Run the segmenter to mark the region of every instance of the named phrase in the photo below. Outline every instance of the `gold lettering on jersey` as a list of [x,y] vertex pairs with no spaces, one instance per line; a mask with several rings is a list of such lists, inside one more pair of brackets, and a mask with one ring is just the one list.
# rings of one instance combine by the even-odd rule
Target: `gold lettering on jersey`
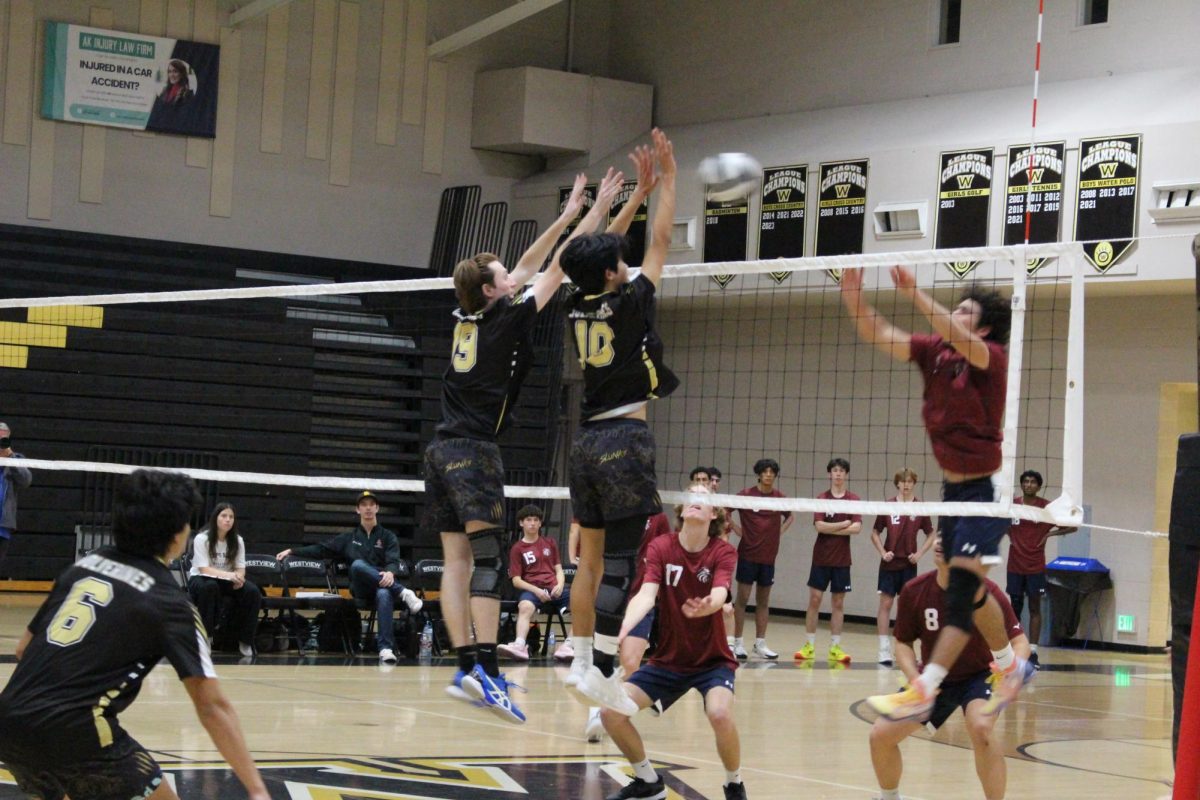
[[628,454],[627,450],[624,449],[603,454],[599,459],[599,463],[604,464],[624,457]]
[[448,471],[469,468],[473,466],[474,460],[469,458],[447,463],[445,469]]
[[155,579],[143,571],[135,567],[108,559],[96,554],[90,554],[77,562],[77,566],[123,582],[141,592],[145,592],[155,585]]
[[[1080,163],[1080,171],[1085,172],[1099,165],[1104,176],[1111,177],[1115,172],[1117,164],[1123,163],[1136,171],[1138,164],[1138,155],[1134,150],[1132,143],[1118,140],[1106,140],[1092,144],[1088,152],[1082,159]],[[1110,167],[1102,162],[1114,162]]]

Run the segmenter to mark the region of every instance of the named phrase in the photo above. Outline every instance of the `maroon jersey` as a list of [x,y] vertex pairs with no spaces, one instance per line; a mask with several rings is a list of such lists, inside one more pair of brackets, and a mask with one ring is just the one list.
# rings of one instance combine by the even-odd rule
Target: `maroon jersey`
[[[895,558],[890,562],[881,561],[881,567],[886,571],[899,571],[909,567],[908,555],[918,552],[918,532],[923,531],[928,537],[933,531],[931,519],[927,516],[919,516],[898,514],[876,516],[873,528],[877,532],[887,531],[883,541],[883,550],[893,552]],[[893,497],[886,501],[900,503],[898,497]],[[919,498],[914,498],[914,502],[919,502]]]
[[[945,590],[937,584],[937,573],[934,569],[906,583],[899,595],[897,617],[894,632],[896,640],[910,645],[919,638],[921,644],[920,657],[927,661],[931,656],[945,616]],[[963,681],[989,670],[992,656],[986,642],[976,629],[946,678],[947,682]],[[1004,616],[1005,626],[1010,640],[1024,633],[1004,591],[996,583],[985,579],[986,588],[1000,605]]]
[[[812,566],[831,567],[849,567],[852,563],[850,541],[849,535],[826,534],[818,533],[813,550]],[[814,513],[814,522],[819,521],[834,523],[848,520],[861,523],[861,515],[840,513]],[[831,499],[853,501],[861,500],[856,494],[848,491],[841,497],[835,497],[829,489],[819,494],[817,499]]]
[[992,473],[1000,468],[1003,418],[1005,407],[1008,359],[1004,346],[988,340],[989,364],[985,371],[971,367],[964,356],[936,334],[912,334],[910,344],[910,358],[922,371],[925,387],[922,413],[935,457],[943,469],[963,473]]
[[725,628],[720,611],[698,619],[690,619],[683,614],[682,608],[685,600],[705,597],[716,587],[723,587],[730,591],[738,555],[732,546],[716,537],[710,538],[704,549],[697,553],[690,553],[684,550],[677,535],[659,537],[652,542],[647,549],[645,583],[658,585],[657,603],[659,641],[649,663],[675,673],[692,674],[723,666],[736,670],[738,664],[727,644]]
[[[742,531],[737,550],[739,558],[759,564],[774,564],[778,553],[783,519],[791,516],[791,512],[760,510],[742,508],[738,510],[740,523]],[[737,496],[758,497],[786,497],[778,490],[773,488],[770,494],[765,494],[755,485],[739,492]]]
[[[1040,574],[1045,571],[1045,538],[1054,526],[1050,523],[1014,519],[1009,531],[1010,543],[1007,572],[1024,575]],[[1047,500],[1037,497],[1027,503],[1023,502],[1023,497],[1016,497],[1014,503],[1018,505],[1027,505],[1045,508],[1048,504]]]
[[629,597],[633,597],[641,587],[644,581],[646,553],[650,543],[660,535],[673,533],[668,516],[665,512],[661,512],[648,518],[646,524],[643,536],[636,555],[636,569],[635,576],[629,591]]
[[509,577],[518,577],[539,588],[550,590],[557,584],[556,567],[561,565],[557,544],[554,539],[542,536],[532,543],[526,542],[523,538],[511,547],[509,559]]

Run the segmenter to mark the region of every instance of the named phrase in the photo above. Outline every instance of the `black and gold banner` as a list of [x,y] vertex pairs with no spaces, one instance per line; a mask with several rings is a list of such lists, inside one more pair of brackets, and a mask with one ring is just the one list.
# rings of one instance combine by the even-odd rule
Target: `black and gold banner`
[[[936,220],[935,249],[987,246],[988,216],[992,191],[993,163],[993,148],[944,152],[940,154],[938,203]],[[947,264],[951,271],[960,278],[966,277],[979,262],[958,262]]]
[[[629,240],[629,256],[628,265],[641,267],[643,261],[647,236],[648,204],[644,198],[635,214],[626,234]],[[616,218],[630,200],[636,187],[636,181],[626,181],[616,197],[610,211],[610,222]]]
[[1084,242],[1084,254],[1100,273],[1106,272],[1128,251],[1136,234],[1137,203],[1141,134],[1080,140],[1080,146],[1076,216],[1074,238]]
[[[749,197],[728,201],[705,200],[705,218],[703,252],[703,263],[708,263],[745,260],[748,237],[748,215]],[[712,277],[723,288],[730,282],[731,277],[726,275]]]
[[[816,226],[815,256],[825,256],[859,254],[863,252],[863,244],[868,174],[868,159],[850,161],[828,162],[820,164],[819,213]],[[840,281],[840,272],[830,275],[836,281]]]
[[[807,165],[792,165],[765,169],[763,179],[758,255],[759,260],[779,258],[798,258],[804,255],[806,204]],[[780,284],[790,272],[769,273]]]
[[[572,233],[577,225],[594,205],[598,192],[598,184],[585,185],[583,199],[583,206],[576,219],[569,224],[560,238],[560,242]],[[571,194],[573,186],[559,187],[558,212],[561,214]]]
[[[1039,244],[1059,241],[1064,178],[1064,164],[1065,142],[1045,143],[1017,145],[1008,147],[1006,206],[1003,245],[1020,245],[1026,242],[1026,213],[1028,210],[1028,243]],[[1026,262],[1027,273],[1033,275],[1048,259],[1037,258]]]

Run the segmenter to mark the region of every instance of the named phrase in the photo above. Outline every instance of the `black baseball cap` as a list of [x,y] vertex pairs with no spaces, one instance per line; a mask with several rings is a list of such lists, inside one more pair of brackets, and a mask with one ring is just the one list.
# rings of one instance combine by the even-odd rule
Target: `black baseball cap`
[[360,504],[365,500],[373,500],[378,506],[379,501],[377,496],[369,490],[364,490],[357,496],[356,505]]

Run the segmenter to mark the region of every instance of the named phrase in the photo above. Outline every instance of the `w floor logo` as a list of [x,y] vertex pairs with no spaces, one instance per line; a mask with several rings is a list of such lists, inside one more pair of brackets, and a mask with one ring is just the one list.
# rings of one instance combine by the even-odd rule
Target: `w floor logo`
[[[543,798],[549,800],[561,798],[605,796],[630,779],[627,763],[618,757],[561,756],[533,757],[424,758],[342,757],[258,760],[258,765],[273,800],[495,800]],[[160,758],[160,766],[181,800],[245,796],[236,777],[224,762],[190,762]],[[672,774],[684,766],[656,761],[653,766],[665,777],[669,800],[705,800],[704,796],[683,785]],[[0,800],[23,798],[8,772],[0,768]]]

